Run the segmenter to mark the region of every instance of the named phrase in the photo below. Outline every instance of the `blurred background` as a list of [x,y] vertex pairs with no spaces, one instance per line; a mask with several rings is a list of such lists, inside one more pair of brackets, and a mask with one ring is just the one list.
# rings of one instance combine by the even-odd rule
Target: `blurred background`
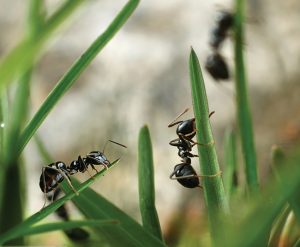
[[[176,138],[175,128],[167,128],[168,124],[187,107],[192,107],[188,65],[188,59],[191,45],[196,50],[203,69],[206,57],[210,54],[211,50],[208,44],[209,34],[214,22],[218,10],[225,9],[230,11],[233,7],[231,1],[170,0],[166,1],[152,0],[154,1],[141,1],[133,15],[57,105],[44,122],[38,132],[55,161],[62,160],[69,164],[72,160],[93,150],[102,150],[108,138],[128,146],[127,150],[110,143],[105,150],[107,157],[111,160],[121,157],[121,162],[103,177],[94,183],[92,187],[134,217],[139,220],[137,181],[137,139],[139,130],[145,123],[150,127],[154,154],[157,208],[160,218],[163,231],[167,234],[172,231],[172,223],[182,209],[188,207],[189,214],[183,218],[192,221],[202,202],[202,194],[182,187],[179,183],[168,178],[174,166],[180,162],[176,148],[169,146],[169,141]],[[287,146],[296,142],[300,135],[300,89],[298,79],[300,75],[300,2],[295,0],[286,1],[272,0],[253,0],[247,1],[245,54],[256,143],[261,185],[269,171],[269,155],[272,144],[283,144]],[[90,0],[63,29],[57,39],[53,41],[34,72],[31,100],[33,115],[53,87],[71,65],[107,26],[127,1]],[[210,110],[216,112],[211,119],[221,166],[223,138],[226,129],[235,128],[234,81],[216,82],[203,70],[203,74],[206,85]],[[17,44],[23,34],[27,2],[20,0],[0,0],[0,26],[2,33],[0,40],[0,53],[2,57]],[[41,169],[44,165],[35,144],[32,140],[25,151],[28,187],[28,215],[35,213],[42,207],[44,200],[38,185]],[[233,77],[233,44],[229,37],[222,48],[222,53],[229,65]],[[48,12],[53,11],[62,1],[47,0]],[[82,180],[88,179],[88,174],[76,175]],[[191,110],[183,118],[193,117]],[[199,164],[194,161],[194,167],[199,172]],[[244,166],[240,161],[240,170]]]

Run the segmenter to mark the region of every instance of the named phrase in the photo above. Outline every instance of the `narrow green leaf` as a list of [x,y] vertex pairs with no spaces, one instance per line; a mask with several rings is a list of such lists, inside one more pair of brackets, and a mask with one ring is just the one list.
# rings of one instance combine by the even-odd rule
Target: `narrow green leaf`
[[[281,176],[279,172],[279,169],[285,164],[286,160],[285,154],[284,153],[282,149],[278,146],[274,145],[272,148],[272,169],[275,175],[278,182],[281,182]],[[288,201],[290,206],[294,213],[299,224],[300,224],[300,210],[299,189],[295,191],[295,194],[294,194],[290,197]]]
[[28,124],[24,130],[19,141],[18,146],[18,154],[20,154],[28,142],[42,123],[46,117],[58,101],[67,91],[74,83],[95,57],[123,25],[134,11],[138,4],[140,0],[130,0],[119,13],[103,34],[98,37],[93,43],[73,65],[57,84],[53,90],[50,93],[42,105],[32,119]]
[[293,195],[298,189],[300,185],[299,176],[300,178],[300,168],[299,164],[300,160],[300,151],[299,149],[289,157],[278,171],[281,178],[280,182],[275,179],[271,179],[266,185],[262,194],[263,195],[257,194],[251,198],[251,200],[247,201],[248,211],[242,213],[232,214],[231,217],[232,225],[226,225],[223,231],[223,238],[219,239],[222,246],[238,247],[267,246],[267,244],[271,235],[271,228],[280,213],[286,204],[291,195]]
[[249,101],[248,97],[247,84],[246,73],[244,63],[243,51],[244,41],[243,31],[244,15],[244,0],[236,0],[235,23],[235,81],[236,95],[237,115],[241,138],[242,149],[244,158],[246,178],[250,191],[254,192],[258,190],[259,186],[257,173],[256,154],[254,143],[254,139],[251,114]]
[[22,235],[15,235],[14,237],[24,236],[29,235],[45,233],[52,231],[65,230],[71,229],[79,227],[101,227],[109,225],[114,225],[118,224],[118,221],[114,220],[75,220],[71,221],[63,222],[48,223],[26,228],[26,230],[18,233]]
[[48,21],[43,27],[42,31],[37,35],[33,37],[31,35],[30,37],[26,36],[0,63],[0,91],[2,91],[5,85],[10,82],[14,79],[19,75],[24,73],[32,66],[34,62],[40,55],[43,47],[53,33],[69,16],[79,5],[85,2],[84,0],[69,0],[63,4]]
[[152,151],[152,147],[149,130],[147,126],[144,126],[140,131],[139,135],[138,150],[138,170],[139,192],[139,197],[140,209],[142,220],[143,226],[147,231],[163,241],[163,239],[158,216],[155,205],[155,194],[154,171]]
[[192,96],[197,132],[196,134],[198,143],[202,143],[198,147],[198,152],[200,156],[199,160],[201,164],[200,168],[203,176],[202,181],[204,191],[206,206],[207,207],[210,224],[210,230],[213,241],[217,236],[221,221],[222,216],[227,215],[229,212],[228,204],[222,180],[217,156],[212,132],[209,120],[209,110],[205,87],[199,62],[196,54],[192,48],[190,55],[190,61],[189,59]]
[[[23,222],[4,233],[0,236],[0,244],[2,244],[10,240],[15,238],[15,236],[22,236],[24,232],[28,231],[28,227],[29,228],[34,224],[40,221],[56,210],[67,201],[71,199],[76,195],[74,191],[69,191],[65,196],[52,203],[38,212],[28,218]],[[105,174],[108,170],[102,170],[94,176],[81,184],[77,182],[74,183],[72,182],[73,185],[78,192],[81,192],[78,198],[83,196],[82,195],[83,191],[89,187],[96,179],[97,178]],[[68,185],[65,180],[61,184],[62,188],[68,187]],[[115,160],[117,161],[112,162],[109,167],[110,168],[116,164],[119,160]]]
[[285,206],[277,216],[273,223],[271,231],[270,236],[268,243],[268,246],[272,247],[273,246],[278,246],[279,241],[281,233],[286,221],[289,214],[291,212],[290,207],[286,206]]
[[[82,192],[80,197],[73,198],[73,201],[81,212],[88,218],[93,219],[97,219],[101,220],[108,219],[115,219],[119,221],[121,225],[114,226],[113,228],[108,226],[104,228],[97,228],[96,232],[100,235],[104,235],[109,242],[111,246],[133,247],[137,246],[144,247],[154,247],[165,246],[163,242],[156,238],[151,234],[147,232],[144,228],[133,219],[124,212],[107,200],[100,195],[93,191],[92,189],[88,188],[83,194]],[[63,189],[67,191],[71,189],[64,185]],[[73,182],[76,186],[79,183],[74,178]]]

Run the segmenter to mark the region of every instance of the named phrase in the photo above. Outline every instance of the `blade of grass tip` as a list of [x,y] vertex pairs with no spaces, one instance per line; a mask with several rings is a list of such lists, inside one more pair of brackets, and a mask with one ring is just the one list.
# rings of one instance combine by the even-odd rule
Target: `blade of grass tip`
[[87,1],[81,0],[70,0],[62,4],[62,5],[42,28],[38,35],[34,36],[35,37],[29,36],[31,37],[26,36],[0,63],[0,91],[2,91],[6,84],[13,81],[13,79],[17,77],[18,74],[22,74],[28,70],[33,64],[41,54],[42,49],[46,43],[46,42],[54,32],[75,10],[79,5]]
[[[31,227],[34,224],[40,221],[56,210],[61,206],[67,201],[75,197],[76,193],[72,191],[70,191],[63,197],[57,200],[41,210],[28,218],[20,224],[12,228],[6,232],[1,235],[0,236],[0,244],[6,243],[9,240],[15,238],[16,235],[20,236],[21,235],[22,237],[23,232],[27,231],[27,228]],[[107,172],[106,168],[105,170],[101,171],[98,173],[93,177],[82,183],[81,184],[77,182],[74,186],[74,182],[73,185],[78,192],[82,192],[90,186],[96,179],[97,178],[103,175]],[[60,186],[64,188],[68,186],[66,181],[63,181]],[[116,160],[109,165],[109,168],[117,164],[119,160]]]
[[96,56],[102,49],[112,38],[123,25],[134,11],[138,4],[140,0],[131,0],[126,4],[102,35],[101,34],[73,65],[57,84],[53,90],[50,93],[42,105],[26,127],[23,132],[18,143],[18,151],[17,155],[19,155],[22,151],[30,139],[42,123],[43,121],[58,101],[67,91],[74,83],[80,75],[87,67]]
[[272,247],[273,246],[280,246],[278,245],[281,233],[286,221],[288,216],[291,211],[290,207],[289,206],[285,206],[279,214],[274,222],[272,226],[271,232],[268,244],[268,246]]
[[235,23],[235,80],[236,95],[237,115],[239,126],[241,138],[242,149],[244,158],[245,166],[245,170],[247,182],[250,192],[256,192],[259,188],[256,159],[256,153],[254,143],[254,138],[253,131],[251,114],[248,96],[247,85],[246,73],[244,64],[243,51],[244,40],[243,33],[244,11],[244,0],[236,0]]
[[[279,172],[279,168],[283,166],[285,163],[286,158],[284,153],[282,149],[278,146],[274,145],[272,148],[272,169],[275,175],[277,180],[280,182],[281,180],[281,175]],[[296,217],[298,223],[300,224],[300,211],[299,192],[299,188],[297,189],[293,195],[289,198],[288,202]]]
[[222,217],[223,216],[229,214],[229,208],[222,180],[217,156],[212,132],[209,120],[209,113],[208,104],[205,87],[199,62],[196,54],[192,48],[190,56],[190,71],[192,95],[193,104],[197,131],[196,135],[198,143],[202,143],[198,146],[199,160],[201,164],[200,168],[203,176],[202,181],[204,191],[205,199],[210,225],[210,231],[213,239],[218,236],[218,231]]
[[226,194],[229,202],[231,196],[234,192],[236,190],[238,181],[237,180],[237,166],[236,145],[236,138],[235,134],[233,130],[227,130],[225,133],[224,154],[225,167],[224,176],[224,183]]
[[278,246],[291,246],[292,244],[295,241],[294,236],[296,231],[297,235],[297,239],[299,236],[299,230],[295,216],[293,212],[290,212],[290,213],[287,218],[282,231],[281,234],[279,241]]
[[300,173],[299,161],[300,163],[300,151],[299,149],[292,153],[287,158],[283,166],[278,170],[281,175],[281,182],[273,178],[269,180],[268,184],[264,187],[264,191],[262,195],[257,194],[247,201],[248,207],[248,212],[242,215],[246,215],[241,219],[241,214],[231,215],[234,226],[229,226],[227,225],[223,232],[224,236],[220,240],[221,246],[239,247],[266,246],[270,237],[271,229],[274,222],[286,204],[290,196],[299,188],[300,183],[299,179]]
[[[165,247],[165,244],[148,232],[139,224],[133,219],[129,216],[123,211],[114,205],[103,197],[91,189],[89,187],[83,194],[82,192],[80,197],[73,198],[73,201],[78,208],[87,218],[96,219],[115,219],[119,221],[121,225],[114,226],[113,228],[109,227],[95,229],[97,235],[101,236],[105,236],[109,242],[111,246],[120,246],[120,243],[122,243],[122,247],[137,247],[135,246],[144,247],[160,247],[158,246]],[[63,189],[67,191],[71,189],[64,185]],[[79,181],[73,180],[73,183],[76,185]]]
[[139,131],[138,152],[138,172],[139,194],[139,199],[140,209],[143,226],[147,231],[155,236],[159,239],[163,241],[163,239],[158,216],[155,205],[155,192],[154,175],[154,171],[151,140],[149,130],[147,126],[145,126]]

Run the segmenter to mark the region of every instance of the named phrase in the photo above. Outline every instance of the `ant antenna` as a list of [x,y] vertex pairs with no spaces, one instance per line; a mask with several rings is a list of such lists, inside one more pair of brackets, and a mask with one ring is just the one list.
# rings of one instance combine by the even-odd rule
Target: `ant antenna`
[[124,145],[117,142],[111,140],[107,140],[104,146],[102,153],[104,154],[105,149],[108,143],[109,142],[110,142],[123,147],[126,148],[128,147]]
[[177,124],[178,123],[182,122],[180,121],[176,122],[178,119],[188,111],[189,111],[189,108],[186,108],[183,112],[178,115],[168,126],[169,127],[171,127]]

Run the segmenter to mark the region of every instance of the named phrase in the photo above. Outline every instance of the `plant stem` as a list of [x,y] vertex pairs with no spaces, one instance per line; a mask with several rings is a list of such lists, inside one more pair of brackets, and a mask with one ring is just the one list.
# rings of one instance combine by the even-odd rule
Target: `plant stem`
[[247,183],[250,191],[254,192],[259,188],[257,172],[256,155],[254,144],[254,139],[252,123],[251,115],[248,96],[247,87],[246,73],[244,63],[243,53],[244,35],[243,31],[244,13],[244,0],[236,0],[235,25],[235,69],[236,67],[235,75],[236,98],[237,104],[237,115],[241,138],[242,148],[245,164],[245,168]]

